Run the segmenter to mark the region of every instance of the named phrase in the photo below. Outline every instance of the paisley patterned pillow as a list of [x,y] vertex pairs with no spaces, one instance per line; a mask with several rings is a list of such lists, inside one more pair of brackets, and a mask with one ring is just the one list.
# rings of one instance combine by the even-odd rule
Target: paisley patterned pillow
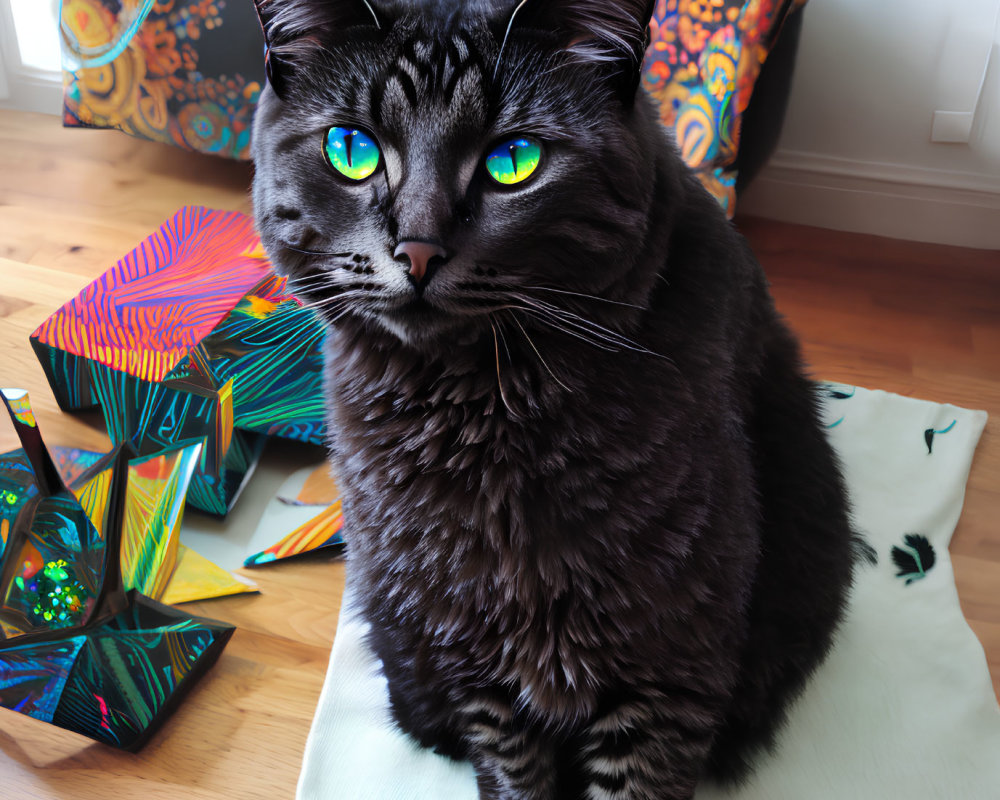
[[659,103],[663,122],[673,130],[683,157],[731,217],[735,206],[736,164],[742,118],[750,101],[760,70],[790,12],[804,5],[807,0],[657,0],[650,28],[651,37],[643,70],[643,83]]
[[[244,0],[63,0],[61,25],[65,63],[64,125],[120,129],[133,135],[232,158],[248,159],[252,114],[263,83],[263,40],[252,2]],[[644,68],[644,83],[659,103],[664,124],[674,129],[683,156],[731,216],[735,202],[736,161],[741,121],[763,64],[788,14],[807,0],[657,0],[650,27],[651,37]]]
[[61,15],[62,44],[64,59],[64,126],[116,128],[130,134],[195,150],[235,158],[248,158],[252,114],[263,83],[263,40],[252,2],[244,0],[63,0]]

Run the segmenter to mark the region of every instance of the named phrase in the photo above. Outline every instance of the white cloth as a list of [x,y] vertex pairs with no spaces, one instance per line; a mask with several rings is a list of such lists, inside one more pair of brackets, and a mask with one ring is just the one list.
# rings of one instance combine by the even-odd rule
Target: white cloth
[[[756,774],[739,788],[699,787],[697,800],[1000,800],[1000,715],[983,651],[960,611],[947,547],[960,513],[972,456],[985,424],[987,414],[880,392],[833,385],[825,408],[830,437],[842,461],[852,499],[855,522],[878,552],[879,565],[860,572],[848,616],[832,653],[794,707],[774,754],[762,758]],[[386,686],[377,661],[363,641],[364,625],[346,609],[338,628],[328,673],[307,745],[297,800],[476,800],[475,778],[469,764],[453,762],[420,748],[393,727],[388,713]],[[907,584],[890,557],[894,545],[905,549],[904,534],[925,535],[935,552],[936,562],[922,577]],[[936,431],[929,446],[926,431]]]

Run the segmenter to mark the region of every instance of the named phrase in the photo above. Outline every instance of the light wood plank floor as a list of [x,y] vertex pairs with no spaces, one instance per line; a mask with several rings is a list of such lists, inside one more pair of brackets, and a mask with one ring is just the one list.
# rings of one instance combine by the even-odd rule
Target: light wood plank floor
[[[815,376],[988,410],[992,415],[972,468],[965,511],[951,548],[963,610],[986,649],[995,688],[1000,687],[1000,328],[1000,253],[930,246],[746,219],[738,221],[770,275],[778,304],[801,337]],[[239,629],[218,663],[141,754],[123,754],[11,712],[0,710],[0,796],[14,798],[125,798],[209,800],[292,797],[307,732],[322,683],[343,585],[343,564],[322,560],[275,565],[252,573],[263,593],[190,605],[191,612],[235,623]],[[186,153],[105,131],[62,130],[57,118],[0,111],[0,383],[27,387],[47,442],[99,449],[108,445],[99,415],[70,416],[59,412],[27,340],[32,330],[58,307],[185,204],[249,211],[250,167]],[[6,426],[0,424],[0,448],[16,446]]]

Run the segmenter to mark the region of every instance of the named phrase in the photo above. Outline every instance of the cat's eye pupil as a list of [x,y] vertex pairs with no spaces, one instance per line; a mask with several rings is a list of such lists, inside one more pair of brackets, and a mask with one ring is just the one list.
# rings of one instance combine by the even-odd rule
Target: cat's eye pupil
[[354,181],[364,180],[377,170],[380,160],[380,150],[373,137],[359,129],[336,126],[328,129],[324,142],[324,158],[337,172]]
[[488,152],[485,161],[486,170],[494,180],[503,185],[511,185],[524,181],[536,171],[541,159],[541,143],[532,137],[522,136],[505,140]]

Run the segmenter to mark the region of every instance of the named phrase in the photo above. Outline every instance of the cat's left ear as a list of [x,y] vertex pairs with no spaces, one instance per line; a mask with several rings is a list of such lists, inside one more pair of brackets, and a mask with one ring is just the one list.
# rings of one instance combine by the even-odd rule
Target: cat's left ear
[[324,38],[337,31],[360,25],[383,27],[369,0],[253,0],[265,39],[265,65],[268,82],[280,97],[283,93],[286,85],[298,65],[313,52],[319,49]]
[[638,86],[643,58],[649,41],[649,23],[656,0],[519,0],[509,19],[504,39],[516,28],[545,30],[557,33],[563,41],[564,48],[583,61],[596,62],[612,66],[624,98],[631,100]]

